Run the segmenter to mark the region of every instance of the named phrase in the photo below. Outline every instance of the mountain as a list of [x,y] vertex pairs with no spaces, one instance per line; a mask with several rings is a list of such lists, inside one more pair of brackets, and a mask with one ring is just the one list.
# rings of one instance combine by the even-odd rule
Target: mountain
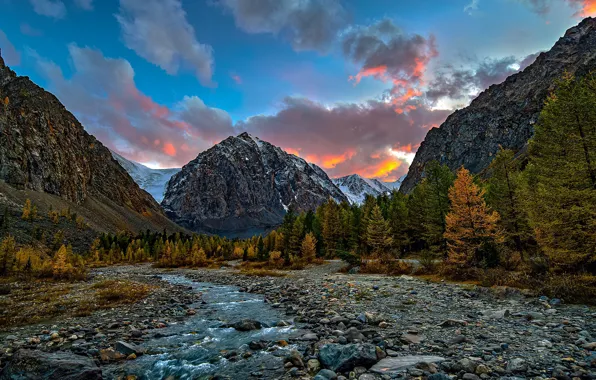
[[234,236],[245,236],[271,229],[281,223],[287,210],[292,206],[296,212],[313,210],[331,197],[340,202],[347,199],[322,169],[244,132],[236,137],[230,137],[200,154],[169,181],[162,205],[170,217],[182,226],[198,232],[209,232]]
[[364,178],[357,174],[350,175],[334,179],[332,180],[346,196],[352,204],[363,204],[367,194],[376,197],[382,194],[391,192],[391,189],[382,182],[376,179],[370,179]]
[[533,133],[533,126],[537,121],[547,95],[553,88],[554,82],[566,72],[580,76],[584,75],[596,69],[596,19],[586,18],[579,25],[568,30],[549,52],[541,53],[534,63],[521,72],[513,75],[500,84],[491,86],[477,97],[469,106],[453,113],[440,127],[430,130],[418,151],[400,190],[408,194],[421,179],[427,163],[436,160],[454,170],[463,165],[473,173],[479,173],[488,166],[500,146],[517,151],[522,150]]
[[79,122],[60,102],[56,97],[35,84],[27,77],[19,77],[8,67],[0,56],[0,154],[0,180],[1,188],[0,207],[14,209],[21,207],[25,197],[34,198],[40,214],[51,208],[68,207],[86,220],[93,229],[104,231],[159,229],[168,228],[172,230],[181,229],[166,218],[158,203],[146,192],[142,190],[112,156],[109,150],[93,136],[87,133]]
[[111,151],[112,155],[142,189],[148,192],[157,202],[161,202],[163,199],[167,183],[173,175],[177,173],[181,170],[180,168],[160,169],[152,169],[139,163],[127,159],[116,153]]
[[399,190],[406,176],[407,175],[403,175],[403,176],[396,180],[397,181],[389,182],[382,182],[383,185],[391,190]]

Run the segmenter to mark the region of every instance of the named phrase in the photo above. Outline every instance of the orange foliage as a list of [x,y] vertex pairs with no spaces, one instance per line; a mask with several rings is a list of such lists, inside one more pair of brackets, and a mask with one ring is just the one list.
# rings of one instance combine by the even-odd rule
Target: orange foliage
[[449,196],[451,203],[450,213],[446,217],[446,231],[444,235],[448,242],[448,263],[458,266],[469,266],[474,263],[477,253],[485,242],[502,240],[501,233],[498,229],[497,223],[500,218],[498,213],[489,209],[483,197],[485,191],[474,184],[472,176],[469,171],[462,167],[457,173],[457,177],[449,192]]

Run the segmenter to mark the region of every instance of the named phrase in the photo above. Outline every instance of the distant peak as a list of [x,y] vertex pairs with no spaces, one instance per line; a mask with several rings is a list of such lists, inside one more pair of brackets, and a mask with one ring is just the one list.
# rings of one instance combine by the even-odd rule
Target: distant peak
[[247,139],[252,139],[252,137],[248,132],[244,132],[242,133],[237,136],[238,138]]

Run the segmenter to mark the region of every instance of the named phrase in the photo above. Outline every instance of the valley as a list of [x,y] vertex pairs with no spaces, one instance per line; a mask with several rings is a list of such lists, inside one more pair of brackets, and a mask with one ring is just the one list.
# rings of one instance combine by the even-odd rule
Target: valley
[[262,1],[107,0],[0,0],[0,301],[0,380],[253,380],[385,380],[596,379],[596,17],[596,0],[472,1],[464,7],[437,0],[380,5],[349,0]]

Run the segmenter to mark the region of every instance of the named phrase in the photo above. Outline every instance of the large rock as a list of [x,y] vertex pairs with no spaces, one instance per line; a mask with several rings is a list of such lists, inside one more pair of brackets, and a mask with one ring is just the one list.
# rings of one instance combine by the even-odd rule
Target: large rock
[[261,324],[259,321],[247,319],[243,319],[243,320],[237,322],[232,325],[232,327],[238,331],[248,331],[261,329]]
[[17,379],[22,380],[102,380],[102,375],[101,371],[97,366],[90,358],[73,354],[69,352],[58,352],[50,353],[34,350],[19,350],[0,374],[0,380],[13,380]]
[[446,360],[442,357],[434,356],[423,356],[414,356],[392,357],[388,357],[381,360],[369,369],[373,372],[384,374],[390,374],[395,373],[416,365],[420,363],[438,363]]
[[352,370],[355,367],[360,366],[368,368],[377,362],[377,358],[375,346],[371,344],[348,344],[344,345],[334,344],[326,344],[319,350],[319,359],[324,368],[333,370],[335,372],[344,372]]
[[252,235],[258,231],[266,230],[281,224],[286,211],[291,207],[298,212],[315,209],[331,197],[340,202],[347,199],[322,169],[244,132],[236,137],[230,137],[204,152],[182,168],[181,172],[173,176],[168,184],[162,205],[169,216],[183,226],[198,232],[222,233],[235,236]]
[[455,170],[463,165],[473,173],[479,173],[488,166],[500,147],[517,151],[523,148],[533,133],[533,126],[537,121],[547,95],[553,88],[555,80],[561,77],[565,71],[580,76],[596,69],[596,19],[586,18],[579,25],[568,30],[549,52],[540,54],[534,63],[521,72],[511,76],[503,83],[492,86],[481,94],[467,107],[455,112],[438,128],[431,129],[418,150],[400,190],[408,194],[421,179],[427,164],[432,160],[436,160]]

